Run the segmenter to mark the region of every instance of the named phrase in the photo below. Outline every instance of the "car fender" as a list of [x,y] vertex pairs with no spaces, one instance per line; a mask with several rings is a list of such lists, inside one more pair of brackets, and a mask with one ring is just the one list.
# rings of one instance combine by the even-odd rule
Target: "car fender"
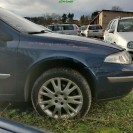
[[[59,55],[54,56],[56,55],[52,55],[43,59],[39,59],[39,60],[35,62],[29,67],[27,76],[24,89],[24,95],[25,101],[29,101],[30,99],[30,93],[32,89],[31,85],[30,87],[30,82],[32,77],[32,73],[36,71],[36,68],[37,70],[39,66],[47,64],[49,67],[50,63],[51,63],[55,61],[60,61],[69,62],[71,64],[75,64],[75,66],[80,68],[82,72],[83,70],[84,72],[84,73],[92,78],[93,79],[90,79],[94,81],[95,77],[95,75],[92,68],[88,68],[86,63],[84,62],[86,61],[80,60],[78,59],[73,56],[74,57],[67,55],[67,56],[62,54],[62,55],[57,54]],[[44,70],[43,72],[45,72],[45,67]],[[85,76],[84,74],[83,76]],[[70,66],[71,68],[71,65]]]

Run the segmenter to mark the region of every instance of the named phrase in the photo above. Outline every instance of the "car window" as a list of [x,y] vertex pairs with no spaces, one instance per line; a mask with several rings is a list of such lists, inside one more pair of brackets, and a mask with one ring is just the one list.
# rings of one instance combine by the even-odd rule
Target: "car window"
[[62,31],[62,26],[57,25],[57,27],[55,24],[54,29],[54,31]]
[[117,24],[117,20],[114,20],[111,26],[111,29],[114,30],[115,30]]
[[81,29],[82,30],[86,30],[87,27],[86,26],[82,26]]
[[54,26],[48,26],[49,29],[53,31],[54,30]]
[[74,26],[72,25],[64,25],[63,28],[65,30],[74,30]]
[[110,21],[110,22],[107,26],[106,30],[108,31],[110,28],[113,21]]
[[1,27],[1,21],[0,24],[0,47],[3,46],[5,46],[6,45],[8,41],[12,41],[13,38],[11,34],[10,36],[10,32],[9,34],[5,29],[2,28],[4,27]]
[[99,30],[103,28],[99,25],[95,26],[89,26],[89,30]]
[[132,32],[133,30],[133,19],[122,19],[124,20],[119,20],[118,28],[117,31],[120,32]]

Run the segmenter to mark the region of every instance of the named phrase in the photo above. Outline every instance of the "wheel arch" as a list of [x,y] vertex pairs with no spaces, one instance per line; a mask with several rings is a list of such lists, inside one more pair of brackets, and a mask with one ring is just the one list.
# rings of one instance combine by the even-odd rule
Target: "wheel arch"
[[54,58],[56,57],[52,58],[50,58],[43,60],[42,60],[36,63],[30,67],[26,80],[24,90],[24,95],[25,101],[30,101],[32,88],[34,84],[34,83],[39,76],[46,71],[53,68],[58,67],[58,68],[65,67],[73,69],[79,72],[87,81],[90,86],[93,98],[95,95],[95,76],[92,70],[90,69],[86,69],[87,67],[84,63],[75,59],[70,58],[58,57]]

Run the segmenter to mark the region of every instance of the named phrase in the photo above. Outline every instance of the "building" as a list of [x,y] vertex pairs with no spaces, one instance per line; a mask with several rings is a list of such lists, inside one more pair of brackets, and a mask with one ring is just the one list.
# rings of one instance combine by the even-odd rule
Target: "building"
[[100,24],[103,28],[104,30],[108,24],[111,20],[116,18],[119,17],[129,17],[133,16],[133,12],[118,11],[108,10],[103,10],[100,12],[99,13],[91,22],[91,24]]

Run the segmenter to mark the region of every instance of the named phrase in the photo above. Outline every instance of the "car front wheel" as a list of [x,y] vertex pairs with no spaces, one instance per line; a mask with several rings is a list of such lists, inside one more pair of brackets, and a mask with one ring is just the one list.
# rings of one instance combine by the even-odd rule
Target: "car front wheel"
[[76,71],[72,69],[64,68],[53,68],[55,69],[51,69],[43,73],[36,81],[33,87],[33,89],[31,95],[31,99],[34,107],[37,112],[41,115],[46,115],[49,117],[56,118],[54,119],[61,118],[66,118],[81,117],[85,116],[89,109],[90,109],[91,103],[91,91],[89,86],[86,80],[81,74]]

